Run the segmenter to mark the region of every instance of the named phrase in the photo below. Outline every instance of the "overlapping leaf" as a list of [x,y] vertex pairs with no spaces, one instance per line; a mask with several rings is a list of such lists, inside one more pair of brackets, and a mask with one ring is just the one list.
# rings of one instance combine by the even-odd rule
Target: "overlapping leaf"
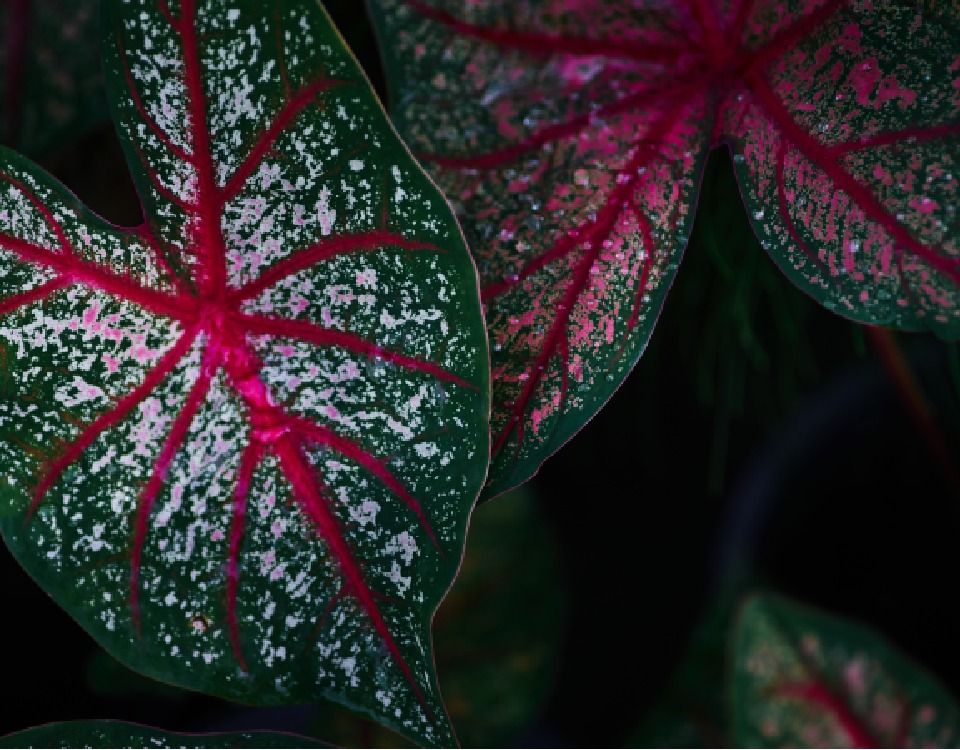
[[399,130],[429,166],[458,211],[480,270],[491,340],[494,378],[493,461],[487,497],[525,480],[601,407],[639,357],[651,333],[689,233],[705,153],[712,145],[729,144],[755,229],[762,243],[795,283],[837,312],[863,322],[928,328],[950,338],[960,334],[958,220],[955,213],[960,145],[960,64],[955,42],[960,26],[957,4],[843,2],[839,0],[734,0],[727,3],[606,0],[369,0],[379,27]]
[[306,702],[324,695],[366,712],[422,743],[449,744],[452,736],[433,673],[428,623],[460,560],[467,516],[484,478],[487,455],[487,361],[475,272],[446,202],[398,142],[364,77],[318,5],[311,0],[110,1],[105,8],[106,63],[115,119],[148,219],[138,230],[116,230],[92,215],[49,177],[14,153],[0,150],[0,464],[0,519],[5,539],[28,571],[117,658],[155,678],[253,703]]
[[100,0],[7,0],[0,4],[0,142],[29,154],[40,154],[63,143],[64,139],[74,138],[92,126],[106,119],[107,109],[99,58],[98,27]]
[[328,746],[310,739],[287,733],[265,732],[248,732],[201,734],[188,734],[171,732],[126,722],[105,720],[65,722],[45,725],[9,735],[0,738],[0,748],[145,748],[319,748]]
[[745,602],[736,631],[731,676],[732,745],[740,747],[956,747],[960,714],[955,700],[926,672],[896,652],[885,640],[869,630],[773,596],[756,596]]

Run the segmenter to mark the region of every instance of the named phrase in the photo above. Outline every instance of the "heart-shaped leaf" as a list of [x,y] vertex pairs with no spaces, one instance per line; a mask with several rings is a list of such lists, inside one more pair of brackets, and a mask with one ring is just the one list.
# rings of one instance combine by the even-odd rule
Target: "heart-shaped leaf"
[[423,744],[454,741],[436,685],[430,646],[429,620],[457,571],[469,511],[483,482],[488,454],[487,355],[474,268],[447,203],[398,141],[358,67],[315,0],[109,1],[105,8],[105,63],[115,119],[148,219],[137,231],[108,227],[33,164],[0,150],[0,353],[3,367],[0,406],[0,518],[6,540],[27,571],[116,657],[153,678],[260,705],[329,698],[366,712]]
[[770,595],[759,595],[746,600],[736,627],[731,678],[732,747],[956,747],[960,737],[960,712],[954,699],[930,675],[895,651],[884,639],[867,629]]
[[403,136],[424,159],[459,212],[480,270],[492,348],[494,382],[493,459],[486,497],[526,480],[601,407],[634,365],[649,338],[689,234],[705,155],[713,145],[729,145],[757,236],[792,280],[823,303],[854,320],[960,335],[958,220],[955,211],[960,175],[960,57],[957,52],[960,12],[955,4],[748,0],[666,3],[643,0],[371,0],[395,102],[394,117]]
[[294,734],[259,731],[227,733],[195,734],[177,733],[131,723],[108,720],[91,720],[55,723],[36,727],[20,732],[0,737],[0,748],[216,748],[320,748],[329,746]]
[[103,90],[97,30],[100,0],[7,0],[0,4],[0,141],[30,155],[43,153],[103,121],[107,115],[107,103]]

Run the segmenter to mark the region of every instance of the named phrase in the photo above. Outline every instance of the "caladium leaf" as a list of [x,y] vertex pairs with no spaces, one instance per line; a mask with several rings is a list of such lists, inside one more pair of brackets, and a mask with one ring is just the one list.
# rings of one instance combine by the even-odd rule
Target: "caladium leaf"
[[730,698],[733,747],[955,747],[960,739],[960,712],[954,699],[930,675],[897,652],[887,641],[868,629],[771,595],[757,595],[745,601],[734,635]]
[[98,27],[100,0],[7,0],[0,4],[0,142],[29,154],[41,154],[62,144],[65,138],[74,138],[107,118],[107,105],[100,65]]
[[454,738],[437,690],[430,648],[429,620],[457,570],[469,511],[483,482],[488,454],[488,363],[475,271],[447,202],[400,144],[356,63],[315,0],[109,1],[105,6],[105,64],[115,120],[148,220],[136,231],[112,228],[91,214],[51,178],[14,153],[0,150],[0,353],[3,363],[0,408],[0,518],[5,539],[26,570],[117,659],[155,678],[246,702],[277,705],[330,697],[374,716],[422,744],[449,744]]
[[193,734],[171,732],[132,723],[108,720],[89,720],[55,723],[36,727],[20,732],[0,737],[0,748],[217,748],[322,748],[328,745],[294,734],[262,731],[225,733]]
[[525,480],[599,409],[634,365],[649,338],[689,234],[705,155],[714,144],[730,146],[755,232],[790,278],[824,304],[857,321],[928,329],[950,338],[960,335],[958,220],[955,213],[960,135],[960,60],[956,46],[960,15],[956,3],[875,3],[864,0],[732,0],[726,3],[614,0],[369,0],[377,22],[399,130],[427,164],[458,210],[481,273],[496,383],[492,429],[494,454],[487,497]]

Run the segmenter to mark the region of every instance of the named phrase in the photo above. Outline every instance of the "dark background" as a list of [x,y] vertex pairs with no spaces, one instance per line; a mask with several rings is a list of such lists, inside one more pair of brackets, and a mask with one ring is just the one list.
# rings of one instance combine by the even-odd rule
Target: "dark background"
[[[515,736],[516,745],[604,746],[622,743],[663,692],[697,623],[720,593],[758,584],[873,625],[955,690],[960,692],[960,654],[954,635],[955,538],[960,518],[960,497],[939,465],[863,331],[819,307],[791,287],[758,246],[749,229],[726,150],[718,150],[708,165],[695,231],[651,344],[635,371],[597,417],[543,469],[531,486],[562,551],[560,575],[570,603],[554,683],[540,717]],[[242,728],[310,730],[310,709],[256,710],[176,690],[110,695],[94,682],[98,646],[29,579],[3,547],[0,553],[7,677],[0,706],[0,734],[51,721],[85,718],[125,719],[182,731]],[[95,210],[118,224],[139,224],[139,206],[110,126],[103,127],[43,162]],[[896,340],[921,383],[953,456],[960,445],[960,378],[956,348],[924,335],[896,335]],[[383,95],[376,50],[358,2],[325,3]],[[514,608],[502,613],[504,627],[525,614]]]

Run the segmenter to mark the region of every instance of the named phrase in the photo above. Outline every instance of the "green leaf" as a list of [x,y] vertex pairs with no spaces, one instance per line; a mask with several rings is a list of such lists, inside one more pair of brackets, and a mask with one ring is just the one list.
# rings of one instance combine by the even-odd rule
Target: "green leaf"
[[28,154],[43,154],[102,122],[107,118],[107,102],[104,93],[99,54],[98,31],[100,0],[6,0],[0,8],[0,141]]
[[377,24],[399,129],[451,199],[463,223],[480,271],[491,341],[494,379],[493,459],[485,497],[524,481],[595,414],[633,367],[648,341],[688,239],[707,151],[722,145],[730,150],[759,241],[796,284],[825,305],[854,320],[960,336],[960,225],[954,208],[960,187],[960,62],[956,47],[960,16],[957,4],[773,0],[677,3],[613,0],[527,0],[511,3],[482,0],[369,0]]
[[201,734],[188,734],[171,732],[131,723],[107,720],[90,720],[48,724],[0,737],[0,748],[187,748],[319,748],[329,746],[294,734],[256,731],[252,732]]
[[357,65],[317,2],[310,0],[109,1],[105,7],[105,64],[115,122],[144,206],[145,225],[129,231],[108,226],[35,166],[9,151],[0,151],[0,458],[7,470],[0,487],[0,524],[9,547],[32,576],[117,659],[153,678],[257,705],[300,703],[327,697],[364,712],[423,744],[449,744],[454,740],[434,675],[429,624],[460,563],[468,515],[484,480],[488,453],[488,363],[475,271],[446,202],[399,142]]
[[956,747],[960,739],[960,714],[955,700],[930,674],[897,652],[886,640],[868,629],[772,595],[757,595],[747,600],[739,617],[732,654],[731,703],[732,745],[740,747]]

